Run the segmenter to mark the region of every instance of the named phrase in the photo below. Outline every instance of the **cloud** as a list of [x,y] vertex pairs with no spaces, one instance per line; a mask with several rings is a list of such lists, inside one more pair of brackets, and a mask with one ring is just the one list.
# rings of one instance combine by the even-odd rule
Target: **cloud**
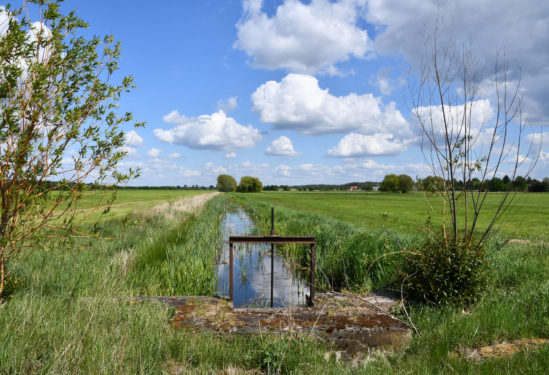
[[158,158],[158,157],[162,151],[161,149],[156,148],[152,148],[147,152],[147,156],[149,156],[151,158]]
[[390,173],[403,174],[407,174],[413,177],[429,175],[431,172],[427,165],[420,163],[412,163],[400,165],[390,164],[382,164],[375,161],[366,159],[365,160],[346,163],[342,165],[330,166],[319,164],[304,163],[294,166],[290,166],[283,164],[274,168],[273,175],[289,183],[303,184],[318,183],[322,183],[339,184],[352,181],[381,181],[386,174]]
[[269,69],[283,68],[293,72],[339,74],[335,64],[347,60],[352,56],[365,57],[372,51],[372,43],[366,30],[359,27],[357,23],[365,6],[365,0],[344,0],[336,2],[325,0],[312,0],[308,5],[296,0],[285,0],[283,4],[277,7],[275,14],[271,17],[262,11],[262,1],[254,0],[245,0],[243,4],[244,15],[236,26],[238,38],[233,47],[243,50],[251,57],[253,66]]
[[208,162],[204,165],[204,169],[206,173],[206,174],[215,175],[222,174],[227,172],[227,170],[225,167],[219,166],[215,166],[213,162]]
[[221,100],[217,102],[217,105],[218,109],[223,111],[226,113],[228,113],[232,111],[237,108],[238,104],[236,95],[232,97],[230,97],[226,100]]
[[[477,62],[481,80],[493,76],[497,48],[504,49],[512,64],[520,67],[522,78],[522,86],[526,97],[524,104],[529,119],[533,124],[549,125],[549,108],[546,104],[549,100],[549,51],[547,47],[549,43],[549,3],[536,0],[526,0],[519,2],[512,0],[485,0],[481,2],[473,0],[454,1],[424,0],[412,0],[404,2],[397,0],[370,0],[365,15],[366,21],[372,24],[378,31],[375,41],[376,52],[387,55],[402,54],[416,69],[420,63],[424,48],[424,34],[429,35],[434,29],[438,11],[443,21],[439,39],[443,45],[449,38],[458,46],[471,42],[472,54]],[[519,72],[516,68],[510,79],[516,79]]]
[[176,159],[181,157],[181,154],[177,152],[175,152],[170,154],[166,157],[169,159]]
[[292,142],[289,138],[285,136],[281,136],[273,141],[271,145],[267,148],[266,153],[267,155],[284,156],[297,156],[302,155],[295,151]]
[[167,123],[175,125],[171,130],[155,129],[153,132],[156,138],[166,143],[173,144],[183,145],[193,149],[205,150],[230,151],[241,148],[250,148],[255,146],[255,142],[262,139],[259,131],[250,125],[246,127],[237,123],[233,118],[227,117],[224,111],[220,110],[212,115],[202,115],[196,118],[190,118],[180,115],[178,111],[172,111],[162,119]]
[[126,153],[126,156],[132,156],[136,154],[137,153],[137,149],[133,147],[127,146],[123,146],[119,148],[119,150]]
[[375,81],[369,83],[378,88],[379,91],[384,95],[390,95],[396,88],[405,84],[405,80],[395,80],[391,79],[391,74],[393,70],[391,67],[382,67],[378,72],[375,78]]
[[237,154],[234,152],[229,152],[231,153],[227,153],[225,156],[226,159],[233,159],[237,157]]
[[132,131],[125,132],[124,136],[125,138],[125,144],[129,146],[138,147],[143,145],[144,143],[143,138],[140,136],[138,134],[135,130],[130,130]]
[[541,132],[537,133],[532,133],[525,136],[526,142],[527,140],[527,145],[528,147],[530,143],[538,148],[541,146],[542,149],[545,150],[549,151],[549,132]]
[[409,142],[402,141],[393,139],[393,135],[389,134],[383,134],[365,135],[352,133],[347,135],[334,147],[327,151],[327,155],[337,157],[347,157],[370,156],[393,155],[397,154],[406,150]]
[[262,122],[273,124],[274,129],[286,130],[290,129],[304,134],[311,135],[335,133],[344,133],[350,131],[368,135],[380,133],[389,133],[401,137],[413,137],[408,123],[397,108],[394,102],[384,105],[380,99],[370,94],[359,95],[352,93],[346,96],[335,96],[329,93],[329,89],[321,89],[318,84],[318,80],[313,76],[300,74],[289,74],[279,82],[269,81],[259,87],[252,95],[253,111],[259,114]]
[[[449,133],[456,135],[462,131],[462,122],[464,110],[464,105],[455,105],[457,106],[445,105],[444,109],[445,114],[443,116],[442,106],[424,106],[413,108],[412,113],[416,116],[422,119],[426,126],[428,131],[430,131],[431,123],[433,124],[433,130],[437,135],[444,136],[444,129],[443,125],[445,116],[449,129]],[[482,129],[493,125],[492,121],[495,115],[495,110],[489,99],[482,99],[472,102],[468,102],[467,108],[468,110],[467,116],[470,117],[471,125],[471,130],[478,132]]]
[[184,177],[196,177],[201,176],[201,172],[196,170],[193,170],[182,167],[178,167],[177,170],[178,174]]

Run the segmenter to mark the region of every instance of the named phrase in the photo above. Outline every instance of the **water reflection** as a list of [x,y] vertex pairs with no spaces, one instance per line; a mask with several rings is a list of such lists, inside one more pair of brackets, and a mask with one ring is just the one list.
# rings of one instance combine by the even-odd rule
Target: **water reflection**
[[[265,307],[270,306],[271,274],[271,266],[270,245],[244,244],[234,244],[233,254],[234,258],[234,307],[246,306]],[[307,284],[293,273],[282,257],[274,254],[274,280],[273,307],[286,307],[305,304],[305,293],[309,294]],[[223,295],[229,295],[229,250],[228,241],[229,235],[259,235],[253,222],[244,211],[240,210],[233,212],[228,212],[222,222],[224,248],[217,266],[218,284],[218,294]]]

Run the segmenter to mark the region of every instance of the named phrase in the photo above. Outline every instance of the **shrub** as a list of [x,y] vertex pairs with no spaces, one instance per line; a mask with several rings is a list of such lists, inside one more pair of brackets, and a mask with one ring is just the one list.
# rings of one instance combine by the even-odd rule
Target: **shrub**
[[464,238],[460,238],[455,242],[443,234],[429,236],[419,244],[414,246],[410,252],[405,255],[403,264],[400,272],[403,279],[404,290],[414,299],[429,303],[436,304],[469,305],[476,301],[485,285],[487,278],[487,272],[486,253],[484,245],[474,246]]

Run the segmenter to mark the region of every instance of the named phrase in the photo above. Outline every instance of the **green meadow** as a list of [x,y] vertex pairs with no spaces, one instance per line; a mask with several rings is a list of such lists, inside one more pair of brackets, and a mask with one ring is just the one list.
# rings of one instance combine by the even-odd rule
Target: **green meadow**
[[[417,305],[408,306],[409,317],[418,329],[409,348],[402,352],[378,357],[360,366],[324,355],[334,349],[329,342],[283,335],[266,335],[250,337],[189,332],[169,325],[174,311],[166,305],[151,301],[132,303],[131,297],[149,295],[213,295],[216,291],[215,271],[217,254],[225,244],[219,238],[219,225],[226,211],[240,207],[248,212],[264,233],[269,229],[270,206],[275,206],[277,234],[316,235],[320,288],[366,292],[394,281],[400,259],[397,255],[383,257],[370,266],[380,256],[409,247],[422,238],[417,226],[426,223],[428,205],[423,194],[346,193],[282,193],[220,194],[212,199],[198,213],[159,211],[151,215],[151,207],[204,193],[192,191],[130,191],[118,191],[118,199],[96,228],[102,238],[77,238],[67,246],[52,238],[45,246],[46,250],[35,251],[15,266],[8,297],[0,305],[0,374],[188,374],[255,373],[321,374],[494,374],[541,374],[549,367],[549,348],[546,344],[538,350],[524,350],[512,356],[478,362],[452,355],[453,351],[523,338],[549,338],[549,248],[546,244],[549,194],[524,194],[517,197],[517,205],[489,242],[490,279],[480,301],[468,309]],[[299,263],[307,260],[302,246],[281,248],[289,259]],[[430,196],[432,221],[436,223],[440,202]],[[508,238],[530,239],[532,243],[505,243]],[[88,196],[81,204],[93,206],[98,196]],[[489,194],[488,208],[492,207],[498,196]],[[409,321],[404,311],[396,311],[400,318]]]
[[[254,196],[254,200],[282,206],[301,211],[325,215],[342,221],[369,229],[389,228],[404,233],[416,233],[421,226],[425,226],[429,217],[433,223],[441,222],[444,207],[439,196],[417,192],[402,194],[374,192],[277,192],[269,193],[265,192]],[[547,239],[549,235],[549,193],[519,193],[515,195],[510,195],[513,199],[513,205],[503,216],[501,221],[495,226],[496,230],[505,236],[512,238],[530,239],[539,237]],[[485,206],[479,220],[479,228],[483,229],[488,225],[492,215],[495,211],[503,193],[489,193],[485,202]],[[464,212],[462,204],[459,212]]]

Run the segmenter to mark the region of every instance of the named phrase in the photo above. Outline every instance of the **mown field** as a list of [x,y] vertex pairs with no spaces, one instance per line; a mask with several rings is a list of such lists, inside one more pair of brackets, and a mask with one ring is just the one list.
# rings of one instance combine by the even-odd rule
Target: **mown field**
[[[399,260],[398,256],[385,257],[367,272],[370,263],[380,255],[410,246],[421,238],[415,227],[425,222],[425,202],[422,194],[340,193],[291,193],[223,194],[212,199],[199,214],[177,213],[151,215],[146,212],[156,204],[181,198],[178,191],[124,191],[98,228],[103,239],[76,239],[70,247],[60,248],[54,238],[48,245],[49,251],[35,252],[16,266],[10,296],[0,306],[0,374],[153,374],[267,372],[315,374],[363,373],[367,374],[452,373],[486,374],[501,373],[541,374],[549,367],[549,349],[547,345],[536,351],[523,351],[513,356],[477,363],[449,353],[463,347],[471,348],[519,338],[549,338],[549,248],[540,240],[546,238],[548,194],[532,194],[521,197],[521,208],[489,243],[490,278],[484,295],[477,304],[467,309],[416,305],[409,306],[410,317],[420,331],[405,352],[378,358],[358,367],[325,356],[331,345],[311,339],[274,335],[248,337],[189,332],[170,326],[171,308],[156,302],[131,303],[130,297],[145,295],[211,295],[216,293],[215,272],[216,253],[224,245],[219,238],[219,224],[225,212],[237,206],[242,206],[265,232],[268,228],[270,206],[276,206],[276,233],[316,235],[318,244],[319,287],[365,292],[394,280]],[[283,249],[298,262],[306,261],[301,247]],[[504,244],[507,237],[533,239],[533,244]],[[526,220],[537,224],[529,229],[523,227]]]

